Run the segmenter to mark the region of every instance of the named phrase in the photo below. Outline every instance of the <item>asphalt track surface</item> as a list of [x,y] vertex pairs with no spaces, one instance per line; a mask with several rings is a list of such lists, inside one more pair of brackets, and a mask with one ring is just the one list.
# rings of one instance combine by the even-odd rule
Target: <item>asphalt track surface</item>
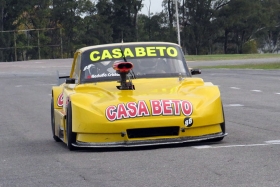
[[[75,187],[79,186],[88,187],[186,187],[280,187],[280,181],[280,85],[280,70],[243,70],[215,69],[203,70],[203,74],[198,75],[206,81],[210,81],[220,86],[224,106],[228,136],[222,142],[215,144],[204,143],[196,144],[186,144],[182,146],[164,146],[148,148],[97,150],[86,150],[70,152],[63,143],[57,143],[51,138],[50,111],[51,87],[57,83],[55,70],[59,70],[61,75],[65,75],[70,71],[71,59],[63,60],[42,60],[12,63],[0,63],[0,104],[0,187],[43,187],[64,186]],[[191,66],[203,65],[204,62],[195,63],[190,61]],[[216,64],[221,62],[206,62]]]

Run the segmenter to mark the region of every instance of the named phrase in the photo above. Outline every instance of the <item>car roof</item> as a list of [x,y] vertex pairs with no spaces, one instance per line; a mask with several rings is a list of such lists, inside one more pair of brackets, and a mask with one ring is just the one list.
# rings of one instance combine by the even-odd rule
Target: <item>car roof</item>
[[181,47],[178,44],[169,42],[127,42],[125,43],[112,43],[108,44],[96,45],[84,47],[77,50],[77,52],[81,52],[81,53],[88,50],[93,49],[107,47],[117,46],[122,45],[122,46],[133,45],[137,45],[150,44],[148,45],[155,44],[162,44],[173,45]]

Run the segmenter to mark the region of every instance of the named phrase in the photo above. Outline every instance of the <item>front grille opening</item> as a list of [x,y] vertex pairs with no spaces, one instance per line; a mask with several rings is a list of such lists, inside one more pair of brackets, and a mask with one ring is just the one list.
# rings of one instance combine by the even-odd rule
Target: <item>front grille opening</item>
[[178,136],[179,134],[179,126],[171,127],[165,127],[149,128],[145,128],[131,129],[127,129],[127,132],[128,138],[145,138],[149,137],[166,136]]

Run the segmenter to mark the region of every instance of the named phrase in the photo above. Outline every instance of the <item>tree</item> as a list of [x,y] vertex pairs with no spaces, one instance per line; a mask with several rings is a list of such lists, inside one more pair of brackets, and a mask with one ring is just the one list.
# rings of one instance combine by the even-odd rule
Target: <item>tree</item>
[[1,32],[0,45],[1,51],[0,55],[1,55],[0,59],[3,61],[14,61],[15,59],[15,41],[16,37],[15,32],[10,32],[17,29],[18,25],[20,25],[19,17],[30,7],[30,5],[29,1],[25,0],[23,0],[19,2],[15,0],[0,0],[1,10]]
[[257,0],[245,0],[247,1],[239,0],[232,0],[219,11],[217,18],[220,24],[220,27],[224,29],[224,53],[242,53],[242,45],[246,42],[252,39],[252,35],[261,28],[265,26],[264,12],[262,10],[261,0],[255,1]]
[[119,42],[123,40],[127,42],[132,41],[136,41],[138,40],[137,31],[137,17],[138,13],[141,9],[142,5],[142,0],[125,0],[121,1],[117,0],[112,0],[113,4],[112,9],[113,10],[112,14],[110,18],[112,20],[113,36],[113,41],[115,42]]
[[174,27],[175,13],[176,12],[175,7],[174,0],[163,0],[163,2],[162,4],[164,8],[165,18],[166,16],[166,22],[168,25],[169,30],[169,34],[167,38],[165,38],[165,41],[170,41],[168,42],[175,41],[176,41],[176,27]]
[[183,10],[185,16],[187,16],[182,19],[184,20],[183,25],[184,25],[183,29],[185,41],[183,41],[183,45],[186,46],[187,50],[189,54],[208,54],[213,40],[213,36],[217,33],[217,29],[214,23],[215,17],[215,10],[222,4],[217,4],[217,1],[209,0],[189,0],[184,4]]
[[280,48],[280,16],[279,18],[280,10],[280,2],[277,0],[262,0],[261,3],[263,15],[263,20],[262,18],[263,24],[264,22],[263,27],[261,27],[255,31],[256,32],[252,34],[251,38],[256,40],[258,43],[263,52],[267,52],[271,53],[278,52]]

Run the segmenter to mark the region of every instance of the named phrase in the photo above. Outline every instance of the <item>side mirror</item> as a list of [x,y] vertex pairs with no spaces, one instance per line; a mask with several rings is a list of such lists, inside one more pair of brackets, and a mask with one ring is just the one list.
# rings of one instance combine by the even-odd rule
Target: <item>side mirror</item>
[[192,75],[201,74],[201,70],[199,69],[190,69],[190,71]]
[[75,84],[75,78],[66,78],[65,83],[68,84]]
[[69,76],[61,76],[59,75],[59,71],[57,71],[57,85],[60,85],[65,82],[65,79],[71,77]]

